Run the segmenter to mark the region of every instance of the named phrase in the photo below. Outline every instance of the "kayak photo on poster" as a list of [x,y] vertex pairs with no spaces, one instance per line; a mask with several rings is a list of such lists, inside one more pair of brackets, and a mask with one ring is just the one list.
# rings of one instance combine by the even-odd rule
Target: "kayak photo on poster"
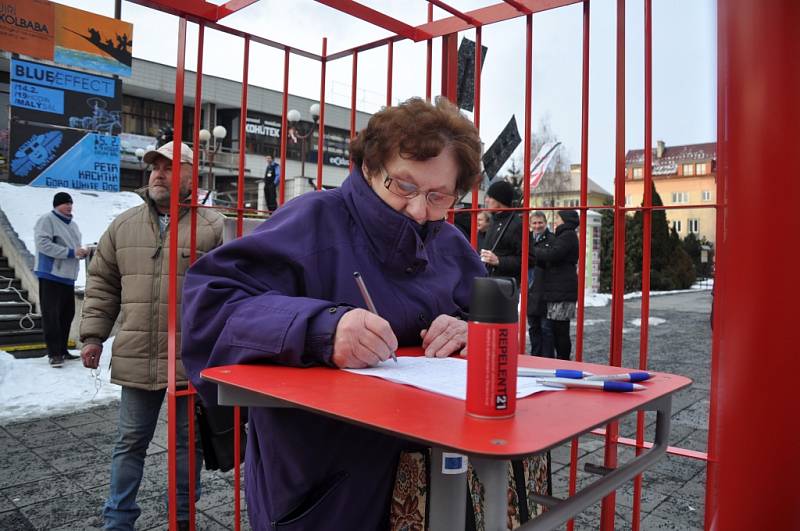
[[106,191],[119,191],[120,169],[120,146],[119,137],[66,129],[60,129],[39,125],[16,123],[12,123],[9,156],[9,182],[44,187],[63,187],[83,190]]
[[131,75],[133,37],[133,24],[60,4],[53,4],[55,11],[54,59],[56,63],[127,77]]
[[10,91],[9,100],[12,120],[44,123],[111,134],[118,134],[122,131],[121,110],[122,99],[121,92],[121,80],[24,60],[12,59],[10,77]]

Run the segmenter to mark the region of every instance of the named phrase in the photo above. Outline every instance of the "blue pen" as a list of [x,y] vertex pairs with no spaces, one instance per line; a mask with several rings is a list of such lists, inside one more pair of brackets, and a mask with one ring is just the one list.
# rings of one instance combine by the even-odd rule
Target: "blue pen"
[[646,389],[644,386],[634,383],[614,381],[595,381],[579,380],[564,378],[541,378],[536,382],[549,387],[564,388],[585,388],[613,392],[625,392],[640,391]]
[[587,377],[587,380],[600,381],[612,381],[635,382],[639,382],[648,380],[653,376],[651,373],[644,371],[637,371],[635,372],[599,375],[594,375]]
[[558,369],[544,369],[524,367],[518,367],[518,376],[527,377],[551,377],[575,379],[579,379],[593,376],[593,373],[578,370]]

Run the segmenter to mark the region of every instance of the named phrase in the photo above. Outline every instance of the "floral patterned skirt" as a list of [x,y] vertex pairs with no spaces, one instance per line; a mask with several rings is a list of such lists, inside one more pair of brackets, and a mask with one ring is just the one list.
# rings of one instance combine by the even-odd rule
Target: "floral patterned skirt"
[[[428,486],[430,478],[430,451],[401,452],[398,464],[390,511],[390,531],[425,531],[428,527]],[[509,502],[507,522],[508,529],[515,529],[528,520],[541,514],[543,507],[533,502],[530,494],[548,495],[548,469],[547,454],[526,457],[522,461],[508,462],[508,498]],[[467,521],[466,529],[484,530],[484,506],[485,490],[478,476],[470,463],[467,473],[467,483],[472,503],[473,522]],[[471,517],[468,506],[467,519]]]

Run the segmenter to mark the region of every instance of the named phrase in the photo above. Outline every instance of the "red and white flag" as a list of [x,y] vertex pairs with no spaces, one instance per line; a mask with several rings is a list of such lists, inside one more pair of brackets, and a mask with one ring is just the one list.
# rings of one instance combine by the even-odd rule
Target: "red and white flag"
[[543,145],[531,165],[530,188],[533,189],[537,187],[548,167],[552,161],[561,143],[562,142],[548,142]]

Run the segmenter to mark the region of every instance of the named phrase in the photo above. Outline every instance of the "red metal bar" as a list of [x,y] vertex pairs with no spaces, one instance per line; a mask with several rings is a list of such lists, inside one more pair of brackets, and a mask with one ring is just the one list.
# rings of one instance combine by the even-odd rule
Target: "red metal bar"
[[[625,0],[617,0],[616,80],[616,123],[615,132],[616,136],[615,157],[615,199],[613,272],[610,365],[621,366],[622,352],[622,331],[624,320],[625,238],[625,212],[620,207],[624,207],[625,193],[625,39]],[[614,421],[608,425],[605,441],[604,464],[607,468],[617,468],[617,456],[618,422]],[[603,499],[601,511],[601,531],[613,531],[615,515],[615,491]]]
[[181,164],[180,153],[182,138],[182,129],[185,69],[186,35],[187,22],[185,18],[179,18],[173,127],[173,140],[172,175],[170,197],[170,213],[169,236],[168,314],[167,318],[168,330],[168,384],[167,388],[168,418],[168,502],[169,506],[168,521],[171,530],[177,529],[177,465],[176,461],[177,429],[176,377],[178,312],[177,307],[177,269],[179,205]]
[[520,288],[521,293],[519,323],[519,337],[520,353],[526,353],[527,290],[528,282],[528,256],[530,240],[529,236],[530,196],[531,137],[532,123],[532,77],[533,31],[533,15],[529,13],[526,17],[525,93],[524,124],[525,124],[523,154],[523,195],[522,206],[526,208],[522,213],[522,229],[521,233],[522,243],[521,255]]
[[[670,446],[669,445],[666,452],[669,454],[698,460],[707,461],[709,458],[707,453],[687,449],[679,447]],[[653,443],[648,441],[639,441],[629,438],[619,437],[617,442],[622,445],[646,449],[652,448]],[[605,436],[606,430],[602,428],[598,428],[589,432],[593,435]]]
[[[480,105],[482,62],[482,27],[478,26],[476,29],[475,54],[473,107],[474,105],[473,121],[480,134]],[[470,214],[470,242],[473,248],[477,248],[477,211],[473,210]],[[472,189],[471,193],[472,199],[471,204],[473,209],[478,205],[479,197],[479,183],[476,182]]]
[[[426,45],[426,100],[431,102],[432,92],[432,39],[428,38]],[[429,23],[433,21],[433,6],[428,3],[428,8],[427,19]]]
[[244,171],[245,173],[246,131],[247,103],[248,87],[249,61],[250,39],[245,36],[244,43],[244,51],[243,72],[240,115],[239,146],[237,190],[237,214],[236,237],[241,237],[243,230],[243,221],[245,182]]
[[[644,128],[644,176],[643,211],[642,286],[639,369],[647,370],[648,360],[649,313],[650,295],[651,242],[652,202],[652,0],[644,0]],[[633,531],[639,531],[641,515],[641,502],[642,476],[638,475],[634,480],[632,519]],[[637,411],[636,455],[641,455],[644,438],[645,416],[644,411]]]
[[[352,69],[351,90],[351,99],[350,122],[350,134],[351,144],[357,135],[356,125],[357,101],[357,83],[358,61],[358,52],[354,50],[353,55]],[[351,172],[353,168],[353,161],[352,157],[348,165]]]
[[441,94],[454,104],[457,100],[457,34],[442,36],[442,50],[441,77],[442,81],[441,88]]
[[514,0],[504,0],[504,2],[513,7],[518,11],[526,15],[532,14],[532,10],[523,4]]
[[[590,0],[584,0],[583,5],[582,77],[581,98],[582,109],[581,116],[581,163],[580,186],[580,207],[585,206],[588,201],[588,140],[589,98],[590,32]],[[588,211],[582,209],[583,221],[580,226],[579,270],[579,296],[577,309],[576,328],[576,361],[582,361],[585,307],[585,278]],[[577,474],[579,437],[571,439],[570,450],[570,465],[568,490],[570,498],[575,494],[577,487]],[[567,531],[574,531],[574,519],[570,519],[567,524]]]
[[395,34],[403,36],[412,40],[417,41],[432,37],[420,29],[409,25],[380,12],[353,1],[347,0],[315,0],[318,2],[353,16],[387,30]]
[[281,164],[281,168],[279,186],[279,205],[283,205],[285,201],[285,183],[287,168],[286,164],[287,156],[288,123],[287,119],[288,105],[288,92],[289,72],[290,50],[287,46],[284,51],[284,72],[282,102],[281,133],[281,146],[280,150]]
[[482,25],[481,21],[472,16],[462,12],[456,9],[442,1],[438,0],[426,0],[430,3],[448,12],[458,18],[462,20],[471,26],[478,27]]
[[317,162],[317,191],[323,191],[323,157],[324,135],[325,99],[325,86],[327,57],[327,38],[323,37],[322,44],[321,76],[320,87],[320,107],[319,126],[318,139]]
[[240,531],[241,525],[241,475],[240,471],[241,451],[241,434],[240,432],[241,414],[239,406],[234,406],[234,420],[233,424],[234,428],[234,531]]
[[228,0],[225,4],[221,5],[217,8],[216,19],[217,21],[244,8],[249,6],[258,1],[259,0]]
[[[707,519],[709,530],[800,529],[797,489],[800,430],[796,427],[798,395],[794,377],[778,378],[777,374],[792,375],[800,371],[797,343],[797,265],[793,255],[798,227],[796,199],[800,193],[800,185],[793,170],[771,174],[769,184],[753,179],[754,172],[797,151],[797,127],[800,117],[797,95],[800,91],[800,71],[795,67],[798,55],[797,22],[800,18],[800,3],[784,0],[765,3],[752,0],[731,0],[718,3],[718,147],[718,181],[721,185],[717,228],[718,276],[715,284],[711,411]],[[748,242],[765,241],[756,254]],[[769,219],[768,223],[744,223],[743,219]],[[772,228],[782,227],[781,233],[773,233]]]
[[387,85],[386,106],[389,107],[392,105],[392,92],[393,70],[393,40],[389,39],[387,42]]

